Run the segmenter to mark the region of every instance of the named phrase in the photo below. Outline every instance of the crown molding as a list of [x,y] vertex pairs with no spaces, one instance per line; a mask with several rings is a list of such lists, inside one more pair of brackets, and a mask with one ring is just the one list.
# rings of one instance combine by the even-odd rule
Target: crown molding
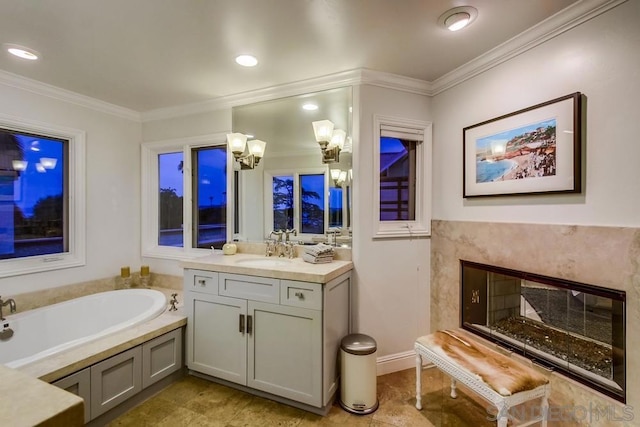
[[116,116],[125,119],[138,122],[142,120],[139,112],[90,97],[83,95],[28,78],[4,71],[0,69],[0,84],[31,92],[40,95],[45,96],[87,108],[100,112]]
[[571,5],[536,25],[448,73],[433,81],[430,95],[436,95],[468,80],[519,55],[603,13],[629,0],[582,0]]
[[430,83],[425,81],[397,75],[365,69],[355,69],[265,88],[227,96],[223,96],[202,102],[158,109],[143,112],[141,116],[143,122],[167,119],[183,116],[202,113],[270,100],[347,86],[366,84],[384,87],[426,95],[430,94]]

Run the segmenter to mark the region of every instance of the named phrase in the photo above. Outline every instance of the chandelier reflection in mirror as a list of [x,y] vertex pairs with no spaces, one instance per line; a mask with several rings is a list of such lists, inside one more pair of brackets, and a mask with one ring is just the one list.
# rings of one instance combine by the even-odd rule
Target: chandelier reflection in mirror
[[322,153],[322,163],[332,163],[339,162],[339,155],[345,144],[346,136],[346,131],[339,129],[334,129],[334,124],[329,120],[314,121],[312,124],[316,140],[320,146]]
[[330,174],[336,188],[342,188],[342,184],[346,181],[347,175],[347,171],[342,170],[338,169],[330,169]]
[[[266,147],[266,142],[259,140],[251,140],[247,142],[248,136],[241,133],[231,133],[227,135],[228,147],[232,152],[236,161],[239,163],[242,170],[253,169],[259,164],[260,159],[264,156],[264,152]],[[245,154],[245,150],[248,146],[248,154]]]

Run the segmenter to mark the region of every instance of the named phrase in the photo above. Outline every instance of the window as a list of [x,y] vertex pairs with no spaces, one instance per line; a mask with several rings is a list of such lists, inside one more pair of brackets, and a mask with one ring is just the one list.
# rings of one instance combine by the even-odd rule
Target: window
[[180,259],[187,256],[191,253],[214,247],[218,249],[231,237],[231,230],[227,227],[234,215],[234,204],[228,205],[228,195],[233,193],[232,184],[237,183],[237,178],[227,180],[227,167],[230,163],[230,156],[226,148],[226,139],[224,134],[212,135],[181,140],[174,140],[144,143],[142,147],[142,205],[143,217],[142,230],[143,256]]
[[14,120],[0,116],[0,260],[2,277],[34,272],[84,265],[84,184],[79,178],[83,176],[84,158],[84,132],[52,127],[48,125]]
[[323,169],[315,169],[313,170],[302,170],[293,172],[287,171],[273,171],[265,173],[265,196],[266,212],[265,227],[269,230],[296,229],[301,240],[309,240],[315,235],[324,235],[328,220],[327,175]]
[[374,234],[374,238],[425,236],[430,235],[431,159],[431,124],[412,120],[374,116],[374,136],[377,143],[374,147]]

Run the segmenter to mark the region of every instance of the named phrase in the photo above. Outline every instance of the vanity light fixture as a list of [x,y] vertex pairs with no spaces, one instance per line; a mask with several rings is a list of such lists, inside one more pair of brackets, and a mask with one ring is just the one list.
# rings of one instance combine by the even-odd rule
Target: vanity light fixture
[[[226,135],[229,148],[232,152],[236,161],[240,164],[242,170],[253,169],[259,164],[260,159],[264,156],[264,152],[266,147],[266,142],[259,140],[252,140],[247,142],[247,135],[240,133],[231,133]],[[248,145],[248,154],[244,155],[245,149]]]
[[470,24],[477,18],[478,10],[470,6],[462,6],[460,7],[456,7],[448,10],[438,18],[438,24],[450,31],[457,31],[468,26]]
[[341,150],[343,149],[346,137],[346,131],[339,129],[334,129],[334,124],[329,120],[314,121],[312,123],[316,140],[320,146],[322,153],[322,163],[330,163],[339,162],[339,155]]
[[343,183],[346,181],[347,175],[347,171],[343,171],[339,169],[330,169],[330,174],[332,179],[334,183],[334,187],[341,188]]
[[7,43],[3,46],[8,52],[17,57],[28,60],[37,60],[41,55],[36,51],[27,47],[14,44]]

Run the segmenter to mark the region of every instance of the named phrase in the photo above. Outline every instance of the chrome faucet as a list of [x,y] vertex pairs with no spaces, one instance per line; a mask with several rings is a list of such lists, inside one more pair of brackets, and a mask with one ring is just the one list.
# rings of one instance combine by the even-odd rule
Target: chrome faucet
[[283,255],[280,256],[285,256],[288,258],[293,258],[295,254],[295,248],[294,244],[290,240],[290,235],[292,234],[297,237],[297,230],[295,229],[288,229],[284,231],[285,235],[285,240],[283,244]]
[[16,304],[14,299],[9,299],[5,301],[3,301],[0,296],[0,321],[2,321],[6,320],[3,316],[2,311],[2,307],[9,305],[10,309],[10,313],[15,313],[16,311]]
[[[265,256],[279,255],[280,249],[281,244],[282,246],[282,238],[283,230],[275,231],[271,231],[266,242],[266,249]],[[273,235],[277,236],[277,240],[275,239],[270,239]]]

